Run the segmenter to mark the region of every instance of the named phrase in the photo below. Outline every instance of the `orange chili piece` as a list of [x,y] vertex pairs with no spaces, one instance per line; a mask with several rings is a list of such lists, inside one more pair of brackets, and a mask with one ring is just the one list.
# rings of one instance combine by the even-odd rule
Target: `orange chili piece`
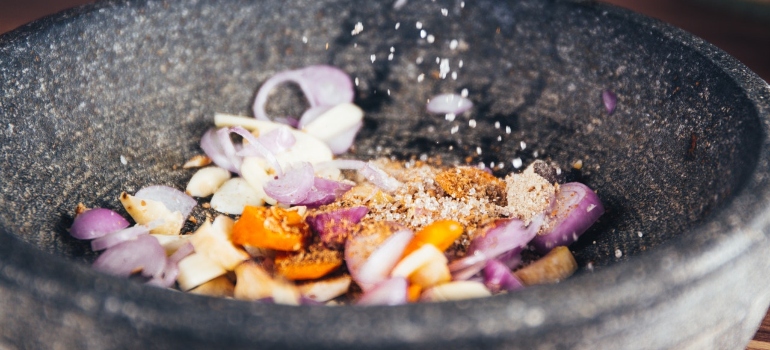
[[281,275],[290,280],[303,280],[316,279],[324,276],[335,270],[342,265],[343,260],[341,252],[335,250],[327,249],[314,245],[307,249],[296,252],[280,252],[275,255],[274,266],[276,273]]
[[426,226],[421,230],[417,232],[413,238],[406,247],[402,255],[403,258],[426,244],[432,244],[440,250],[444,251],[451,246],[454,241],[461,236],[464,230],[463,225],[454,220],[438,220]]
[[264,207],[246,206],[240,218],[235,223],[233,227],[232,241],[236,244],[272,249],[282,251],[297,251],[302,248],[309,233],[309,228],[304,219],[298,212],[277,207]]

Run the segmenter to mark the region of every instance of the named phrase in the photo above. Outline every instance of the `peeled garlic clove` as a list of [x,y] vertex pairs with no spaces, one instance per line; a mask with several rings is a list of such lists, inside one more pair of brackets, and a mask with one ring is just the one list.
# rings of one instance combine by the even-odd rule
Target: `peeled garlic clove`
[[203,254],[194,253],[186,257],[179,262],[179,273],[177,277],[177,281],[181,290],[187,291],[215,278],[226,274],[226,270]]
[[275,283],[268,273],[259,265],[253,261],[246,261],[235,268],[236,282],[234,293],[235,299],[250,300],[258,300],[273,297],[273,287]]
[[266,194],[263,189],[265,184],[273,178],[267,172],[268,167],[265,160],[257,157],[245,157],[241,165],[241,177],[247,181],[248,183],[257,194],[263,197],[265,202],[271,205],[275,205],[277,202]]
[[391,272],[391,277],[408,277],[418,269],[435,259],[446,264],[447,260],[443,253],[431,244],[425,244],[402,259],[394,268]]
[[[350,103],[344,103],[335,106],[324,113],[303,127],[303,131],[319,139],[328,145],[335,145],[332,150],[336,153],[342,153],[352,144],[352,140],[358,130],[362,126],[363,114],[363,110],[354,104]],[[336,145],[337,141],[342,141],[343,145]]]
[[242,178],[232,178],[224,183],[214,194],[210,203],[212,208],[222,213],[239,215],[243,212],[243,208],[248,205],[251,206],[262,206],[264,203],[264,197],[259,194],[249,185],[247,181]]
[[188,183],[185,192],[190,195],[196,197],[206,197],[211,195],[226,181],[231,178],[231,174],[229,171],[219,167],[213,166],[200,169],[194,174]]
[[234,283],[226,276],[220,276],[205,283],[204,283],[199,286],[192,289],[189,292],[193,294],[205,295],[215,297],[234,297]]
[[444,256],[444,260],[434,259],[422,266],[410,275],[408,279],[410,283],[418,285],[424,288],[428,288],[451,281],[451,274],[448,267],[446,258]]
[[178,235],[184,223],[184,218],[180,212],[170,212],[163,203],[147,199],[141,199],[123,192],[119,198],[121,203],[129,214],[137,224],[147,225],[151,228],[150,233],[157,234]]
[[424,291],[421,295],[420,300],[433,302],[459,300],[483,297],[491,296],[490,291],[485,287],[483,283],[472,281],[453,281],[432,287]]
[[341,275],[343,276],[329,278],[303,283],[298,286],[301,295],[309,299],[321,302],[325,302],[347,293],[347,292],[353,279],[348,275]]
[[220,221],[217,225],[213,225],[207,221],[196,230],[194,234],[189,237],[190,241],[193,245],[197,254],[203,254],[226,270],[231,271],[242,262],[250,259],[249,254],[242,249],[235,246],[230,240],[230,234],[223,227],[227,227],[227,223],[223,222],[230,220],[229,226],[231,231],[232,223],[232,219],[220,215],[214,222]]
[[167,255],[171,255],[177,250],[189,241],[189,235],[177,235],[155,234],[151,234],[151,236],[155,237],[163,247]]

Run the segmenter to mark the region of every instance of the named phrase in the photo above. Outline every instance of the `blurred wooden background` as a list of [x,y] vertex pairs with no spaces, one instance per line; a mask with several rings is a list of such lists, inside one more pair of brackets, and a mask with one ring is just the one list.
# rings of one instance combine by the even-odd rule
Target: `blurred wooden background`
[[[770,0],[605,0],[603,1],[654,17],[686,30],[716,45],[738,59],[766,80],[770,82]],[[35,19],[64,9],[92,1],[88,0],[0,0],[0,34],[8,31]],[[747,348],[751,350],[770,350],[770,313]]]

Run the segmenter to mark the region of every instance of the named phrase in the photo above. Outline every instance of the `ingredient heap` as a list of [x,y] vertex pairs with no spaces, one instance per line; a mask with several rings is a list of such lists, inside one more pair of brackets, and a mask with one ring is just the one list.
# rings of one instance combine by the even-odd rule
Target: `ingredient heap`
[[[214,296],[288,304],[327,304],[392,305],[420,301],[440,301],[479,297],[520,289],[528,285],[557,282],[571,275],[578,266],[566,246],[572,243],[605,212],[596,194],[582,183],[556,183],[545,178],[555,169],[538,160],[521,173],[498,178],[481,168],[462,166],[443,166],[426,162],[400,162],[384,159],[367,162],[333,157],[348,150],[362,124],[363,111],[353,104],[353,84],[344,72],[329,66],[313,66],[281,73],[266,81],[256,97],[253,118],[216,114],[215,127],[205,133],[200,142],[205,155],[196,156],[184,166],[201,168],[191,177],[185,192],[164,186],[148,186],[133,194],[121,193],[119,200],[136,225],[132,225],[112,209],[79,207],[70,232],[75,238],[91,240],[92,249],[103,252],[94,263],[94,268],[113,275],[139,278],[147,284]],[[271,89],[287,80],[299,84],[311,106],[299,120],[286,118],[271,122],[263,109]],[[462,96],[450,94],[437,96],[428,110],[459,114],[473,105]],[[192,197],[209,198],[200,205],[222,213],[198,226],[192,234],[180,234],[186,220],[195,221],[189,214],[199,201]],[[540,253],[540,259],[521,258],[527,247]],[[232,133],[239,135],[243,142],[232,142]]]

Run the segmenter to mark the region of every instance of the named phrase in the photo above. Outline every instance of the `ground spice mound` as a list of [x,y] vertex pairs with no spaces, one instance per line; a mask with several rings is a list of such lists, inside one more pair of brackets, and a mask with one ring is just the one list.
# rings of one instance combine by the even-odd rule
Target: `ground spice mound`
[[558,185],[553,184],[541,176],[536,173],[533,166],[529,166],[526,170],[519,174],[510,174],[506,177],[508,208],[512,216],[520,219],[527,223],[531,220],[533,216],[546,210],[555,194]]
[[485,171],[478,168],[464,166],[445,170],[436,175],[435,180],[442,189],[453,198],[461,198],[469,196],[476,196],[490,199],[492,202],[503,206],[507,203],[506,184],[504,181]]

